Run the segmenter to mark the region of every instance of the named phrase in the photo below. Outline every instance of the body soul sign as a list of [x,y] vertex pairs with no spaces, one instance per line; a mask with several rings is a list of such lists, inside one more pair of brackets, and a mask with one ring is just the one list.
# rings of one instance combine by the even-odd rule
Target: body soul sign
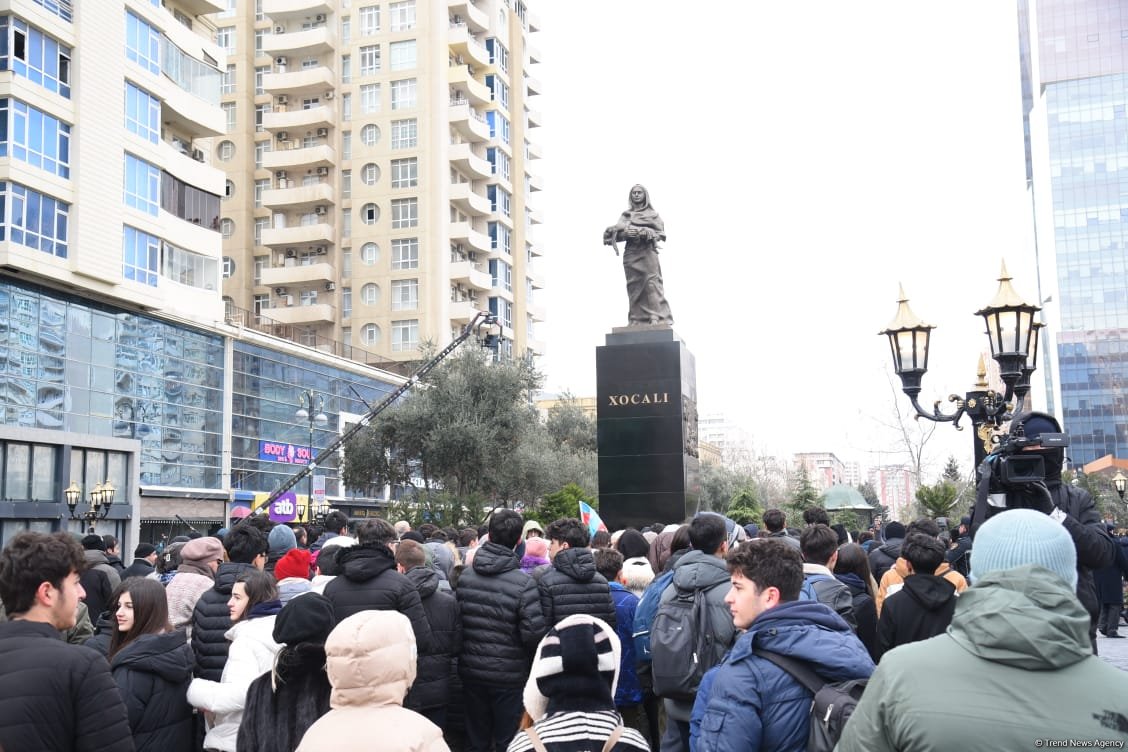
[[608,395],[609,405],[613,407],[632,405],[669,404],[669,396],[668,392],[656,392],[654,393],[636,393],[628,394]]

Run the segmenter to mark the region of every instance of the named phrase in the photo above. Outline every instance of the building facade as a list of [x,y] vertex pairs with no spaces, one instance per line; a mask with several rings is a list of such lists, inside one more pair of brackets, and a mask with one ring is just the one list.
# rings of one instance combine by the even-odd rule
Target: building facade
[[1041,295],[1045,301],[1051,341],[1047,385],[1051,411],[1056,407],[1071,438],[1070,459],[1076,468],[1107,454],[1128,456],[1128,8],[1119,0],[1019,0],[1019,34],[1028,181],[1034,207]]
[[795,469],[804,468],[812,484],[823,492],[836,485],[843,484],[845,476],[845,465],[835,454],[828,452],[819,452],[815,453],[796,453],[793,458],[793,465]]
[[[0,118],[0,359],[0,544],[21,530],[89,529],[116,535],[130,552],[138,540],[156,540],[180,521],[213,530],[225,522],[232,496],[274,489],[293,469],[262,449],[264,444],[298,445],[310,456],[329,443],[350,417],[403,382],[400,376],[231,324],[221,296],[224,176],[214,147],[227,126],[221,100],[226,62],[210,16],[225,9],[212,0],[109,0],[73,4],[66,0],[13,0],[0,15]],[[327,421],[311,442],[294,416],[305,388],[323,395]],[[329,499],[352,503],[331,459],[319,468]],[[114,488],[113,501],[103,519],[86,518],[95,489]]]
[[906,523],[917,517],[915,492],[918,487],[912,469],[906,465],[889,465],[870,469],[868,477],[869,482],[874,488],[882,505],[888,508],[891,519]]
[[528,40],[539,24],[520,0],[395,0],[260,0],[235,4],[211,18],[226,57],[221,98],[225,130],[215,149],[227,179],[220,226],[223,237],[224,294],[231,306],[257,325],[319,348],[347,352],[356,346],[393,361],[418,360],[422,344],[446,345],[481,309],[497,313],[503,328],[497,351],[500,357],[544,352],[535,327],[545,316],[534,295],[543,284],[533,261],[542,253],[531,228],[542,220],[532,201],[542,182],[530,169],[541,153],[529,135],[541,120],[531,98],[542,88],[530,72],[540,55]]

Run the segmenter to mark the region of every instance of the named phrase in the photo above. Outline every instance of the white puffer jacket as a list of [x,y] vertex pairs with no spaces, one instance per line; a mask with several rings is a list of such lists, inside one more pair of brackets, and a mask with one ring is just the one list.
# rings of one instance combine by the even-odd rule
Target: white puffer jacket
[[248,689],[253,680],[272,669],[276,655],[282,647],[271,638],[276,617],[272,615],[236,623],[224,636],[232,643],[220,683],[196,677],[190,684],[187,695],[188,702],[193,706],[214,714],[214,720],[204,740],[204,748],[230,752],[236,752],[237,737]]

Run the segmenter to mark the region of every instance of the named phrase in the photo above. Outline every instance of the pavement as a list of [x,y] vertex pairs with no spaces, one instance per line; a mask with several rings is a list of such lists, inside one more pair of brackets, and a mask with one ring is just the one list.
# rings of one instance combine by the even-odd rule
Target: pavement
[[[1097,639],[1098,656],[1121,670],[1128,671],[1128,638],[1120,639],[1112,639],[1104,637],[1098,632]],[[1119,634],[1128,634],[1128,626],[1120,625]]]

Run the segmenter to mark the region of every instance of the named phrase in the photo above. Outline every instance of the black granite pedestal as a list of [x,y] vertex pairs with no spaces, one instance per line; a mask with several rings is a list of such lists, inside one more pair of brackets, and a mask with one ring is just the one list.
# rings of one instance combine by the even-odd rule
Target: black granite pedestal
[[698,451],[695,363],[693,355],[668,325],[615,328],[606,337],[606,345],[597,348],[597,412],[600,515],[610,530],[648,525],[654,522],[679,523],[697,511],[700,489]]

